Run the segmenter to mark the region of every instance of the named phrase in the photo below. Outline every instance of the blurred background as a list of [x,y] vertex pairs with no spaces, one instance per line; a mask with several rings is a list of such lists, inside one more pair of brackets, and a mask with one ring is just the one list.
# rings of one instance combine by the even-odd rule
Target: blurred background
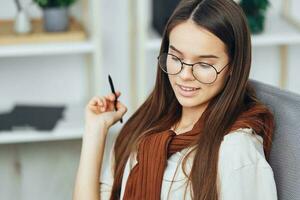
[[[156,59],[160,47],[161,33],[168,17],[178,2],[174,0],[111,0],[0,0],[0,168],[0,200],[10,200],[71,199],[80,152],[84,123],[84,106],[93,95],[104,95],[110,92],[107,75],[111,75],[116,89],[122,92],[120,100],[127,105],[128,111],[123,118],[125,122],[150,92],[154,84],[156,72]],[[252,33],[253,57],[250,78],[300,94],[300,66],[299,62],[300,48],[300,2],[296,0],[242,0],[237,2],[244,8]],[[107,160],[107,153],[122,124],[118,123],[110,129],[105,151],[104,164]]]

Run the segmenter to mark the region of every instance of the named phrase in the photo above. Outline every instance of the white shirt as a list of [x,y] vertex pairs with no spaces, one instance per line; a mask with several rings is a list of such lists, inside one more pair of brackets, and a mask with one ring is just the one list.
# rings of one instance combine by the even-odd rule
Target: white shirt
[[[220,146],[218,168],[218,182],[220,186],[220,200],[277,200],[277,192],[272,169],[266,160],[263,149],[263,140],[261,136],[252,134],[252,129],[244,128],[232,132],[226,135]],[[186,190],[187,178],[183,172],[182,167],[182,161],[184,157],[190,149],[186,148],[181,151],[174,154],[168,159],[166,168],[164,173],[161,192],[161,200],[174,199],[191,199],[190,190],[191,188],[190,183]],[[101,200],[108,200],[110,196],[110,192],[113,184],[113,173],[112,169],[113,159],[113,152],[111,149],[110,154],[110,160],[108,164],[103,166],[104,167],[103,172],[100,178],[100,192]],[[124,191],[130,171],[136,163],[136,154],[132,154],[127,161],[124,171],[121,190],[121,199],[123,199]],[[188,174],[192,166],[192,159],[189,158],[185,170]]]

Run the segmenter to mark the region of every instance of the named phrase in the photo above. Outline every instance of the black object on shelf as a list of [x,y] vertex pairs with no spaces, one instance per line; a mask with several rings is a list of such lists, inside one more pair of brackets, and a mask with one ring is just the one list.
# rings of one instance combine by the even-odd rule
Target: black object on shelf
[[11,116],[9,113],[5,113],[7,114],[0,114],[0,131],[3,130],[11,130],[12,128],[12,124],[13,124]]
[[0,130],[12,130],[13,127],[24,127],[24,126],[28,127],[28,126],[33,128],[37,130],[44,130],[48,131],[53,130],[53,129],[60,118],[61,119],[63,116],[63,111],[65,110],[65,106],[45,106],[25,105],[16,105],[10,113],[0,114]]
[[180,1],[181,0],[153,0],[152,3],[153,3],[152,10],[152,17],[153,15],[152,21],[152,25],[155,30],[161,35],[163,34],[163,32],[168,20],[172,13],[173,12]]

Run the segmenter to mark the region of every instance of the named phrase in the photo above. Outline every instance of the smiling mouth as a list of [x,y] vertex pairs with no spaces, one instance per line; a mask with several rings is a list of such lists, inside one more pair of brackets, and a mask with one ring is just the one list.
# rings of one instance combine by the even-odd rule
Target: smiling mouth
[[190,87],[177,84],[178,88],[179,86],[180,88],[181,89],[188,92],[191,91],[195,91],[201,89],[198,87],[199,88],[195,87]]

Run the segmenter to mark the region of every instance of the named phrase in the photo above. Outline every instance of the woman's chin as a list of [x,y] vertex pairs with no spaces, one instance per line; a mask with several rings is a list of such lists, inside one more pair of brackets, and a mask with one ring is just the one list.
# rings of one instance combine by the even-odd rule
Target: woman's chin
[[202,103],[201,102],[197,102],[196,99],[191,99],[181,98],[179,99],[178,100],[178,101],[182,107],[193,107],[198,106]]
[[177,95],[177,99],[180,105],[183,107],[189,108],[194,107],[200,107],[204,105],[205,103],[205,106],[208,102],[203,100],[203,99],[199,98],[201,99],[195,97],[191,98],[189,98],[183,97],[179,95],[178,97]]

